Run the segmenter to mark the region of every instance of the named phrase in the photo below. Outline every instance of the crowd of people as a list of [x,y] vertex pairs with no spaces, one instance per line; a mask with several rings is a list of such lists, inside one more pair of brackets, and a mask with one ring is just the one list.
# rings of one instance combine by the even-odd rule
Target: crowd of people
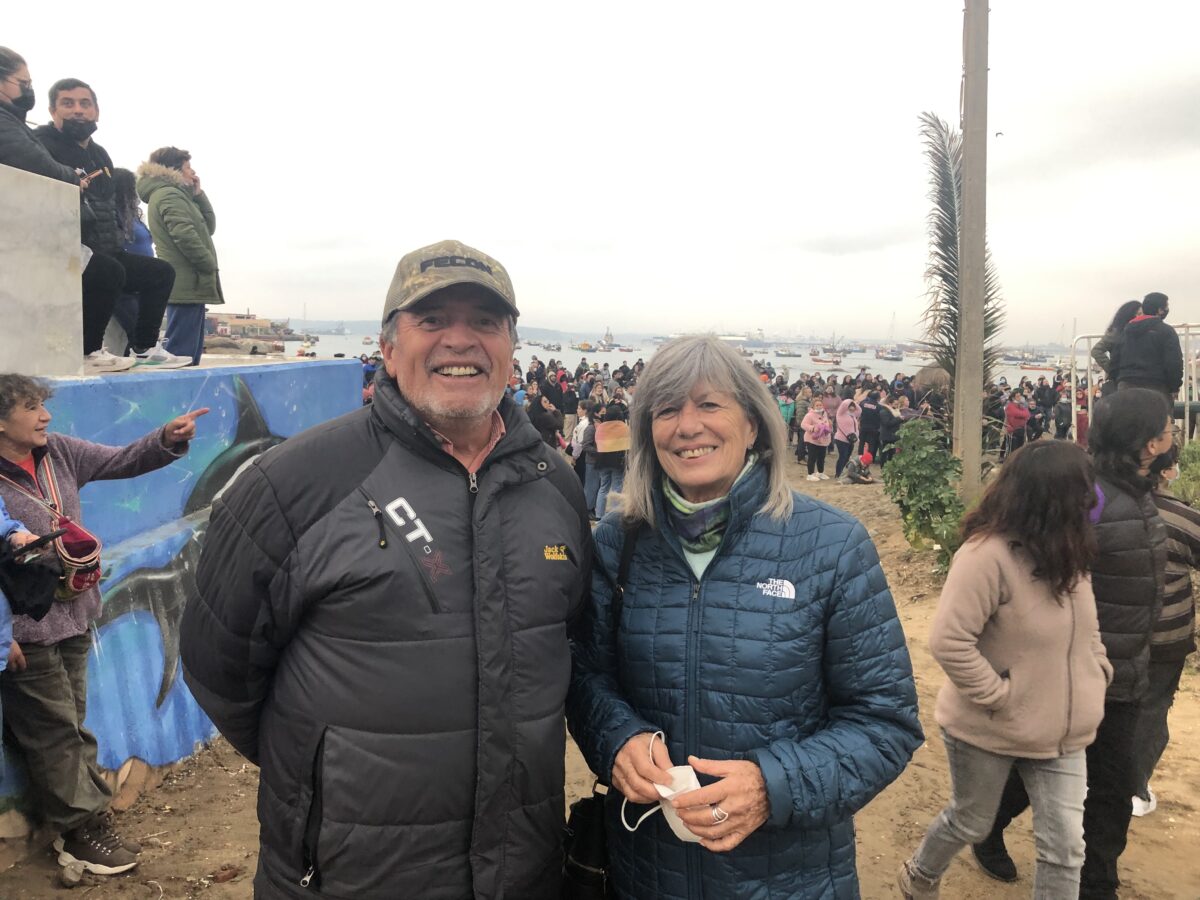
[[[79,187],[83,267],[82,296],[83,369],[86,374],[112,373],[137,367],[178,368],[199,364],[202,352],[206,306],[224,303],[213,236],[216,226],[215,212],[186,151],[168,145],[154,150],[135,172],[117,167],[105,149],[92,138],[99,126],[100,109],[95,89],[77,77],[54,81],[48,92],[50,122],[32,130],[24,120],[37,104],[31,74],[24,58],[11,49],[0,47],[0,163]],[[112,319],[119,323],[122,346],[110,348],[104,342]]]

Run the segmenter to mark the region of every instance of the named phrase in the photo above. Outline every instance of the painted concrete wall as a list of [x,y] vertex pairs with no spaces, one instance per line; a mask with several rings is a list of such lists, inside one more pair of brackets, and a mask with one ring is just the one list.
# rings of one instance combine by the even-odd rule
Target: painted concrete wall
[[[0,369],[42,376],[78,374],[82,366],[81,259],[79,212],[80,188],[0,164],[0,315],[5,326],[0,329]],[[11,327],[19,314],[21,328]]]
[[[184,412],[207,406],[213,411],[197,420],[198,434],[187,457],[163,469],[134,479],[91,483],[81,493],[83,523],[104,540],[103,612],[96,626],[89,666],[88,727],[98,736],[100,765],[115,771],[134,758],[156,767],[183,759],[214,734],[213,726],[196,704],[179,674],[178,629],[184,606],[195,593],[194,574],[213,498],[259,455],[297,432],[361,407],[361,366],[356,359],[153,372],[55,380],[55,395],[49,402],[53,430],[109,445],[126,445]],[[6,812],[27,808],[18,756],[11,747],[0,786],[0,820],[0,838],[23,833]]]

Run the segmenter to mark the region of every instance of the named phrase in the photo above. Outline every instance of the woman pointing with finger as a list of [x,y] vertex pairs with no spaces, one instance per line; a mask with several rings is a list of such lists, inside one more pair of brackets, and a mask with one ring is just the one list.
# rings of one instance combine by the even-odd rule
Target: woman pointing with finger
[[[630,413],[630,449],[621,506],[598,525],[591,602],[573,636],[574,668],[567,710],[570,729],[594,773],[614,787],[605,808],[611,885],[617,897],[858,897],[852,815],[900,774],[922,737],[905,640],[873,545],[861,524],[843,512],[792,492],[785,478],[786,431],[776,404],[744,359],[714,337],[692,336],[665,343],[645,369]],[[627,578],[620,578],[625,542],[632,542]],[[651,815],[664,792],[669,785],[666,815]],[[682,786],[694,775],[699,787]]]

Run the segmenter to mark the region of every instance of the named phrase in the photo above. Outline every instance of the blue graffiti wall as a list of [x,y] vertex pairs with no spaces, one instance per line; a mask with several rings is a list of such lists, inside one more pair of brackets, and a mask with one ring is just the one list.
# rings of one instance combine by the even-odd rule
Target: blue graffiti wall
[[[98,738],[100,765],[117,770],[133,756],[155,766],[184,759],[216,733],[179,676],[178,628],[184,607],[195,591],[194,573],[212,500],[258,455],[292,435],[361,406],[362,370],[358,361],[333,360],[138,373],[100,378],[54,380],[55,395],[46,403],[54,417],[51,429],[108,445],[126,445],[184,412],[208,406],[211,412],[197,420],[197,435],[186,457],[161,470],[134,479],[91,483],[81,492],[82,522],[104,540],[103,610],[95,628],[89,675],[87,725]],[[6,767],[0,787],[0,808],[18,805],[23,778]]]

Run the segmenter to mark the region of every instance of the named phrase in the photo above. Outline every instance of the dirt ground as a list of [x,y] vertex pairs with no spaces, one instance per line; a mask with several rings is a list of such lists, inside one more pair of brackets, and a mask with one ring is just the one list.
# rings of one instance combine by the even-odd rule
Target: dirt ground
[[[252,896],[251,882],[257,858],[256,771],[221,740],[206,751],[172,769],[162,784],[118,818],[121,831],[145,844],[141,865],[127,875],[105,879],[87,876],[74,894],[89,900],[183,898],[243,900]],[[935,696],[943,677],[927,650],[928,630],[940,588],[931,554],[912,550],[901,535],[898,514],[880,486],[841,486],[835,482],[807,483],[793,466],[793,481],[798,489],[852,512],[867,526],[877,544],[908,639],[928,739],[901,777],[857,816],[859,871],[863,898],[896,898],[894,876],[904,858],[917,846],[926,826],[948,798],[948,778],[943,748],[932,716]],[[1121,860],[1122,900],[1195,900],[1200,897],[1200,751],[1200,674],[1189,664],[1170,719],[1172,741],[1153,780],[1160,804],[1155,814],[1132,822],[1128,849]],[[1016,900],[1030,895],[1034,856],[1028,812],[1009,830],[1009,845],[1022,876],[1015,885],[1002,885],[985,877],[960,856],[945,878],[943,896],[965,900]],[[47,851],[0,875],[0,899],[11,900],[72,896],[57,885],[58,867]],[[573,746],[568,751],[568,796],[572,800],[590,789],[591,777]]]

